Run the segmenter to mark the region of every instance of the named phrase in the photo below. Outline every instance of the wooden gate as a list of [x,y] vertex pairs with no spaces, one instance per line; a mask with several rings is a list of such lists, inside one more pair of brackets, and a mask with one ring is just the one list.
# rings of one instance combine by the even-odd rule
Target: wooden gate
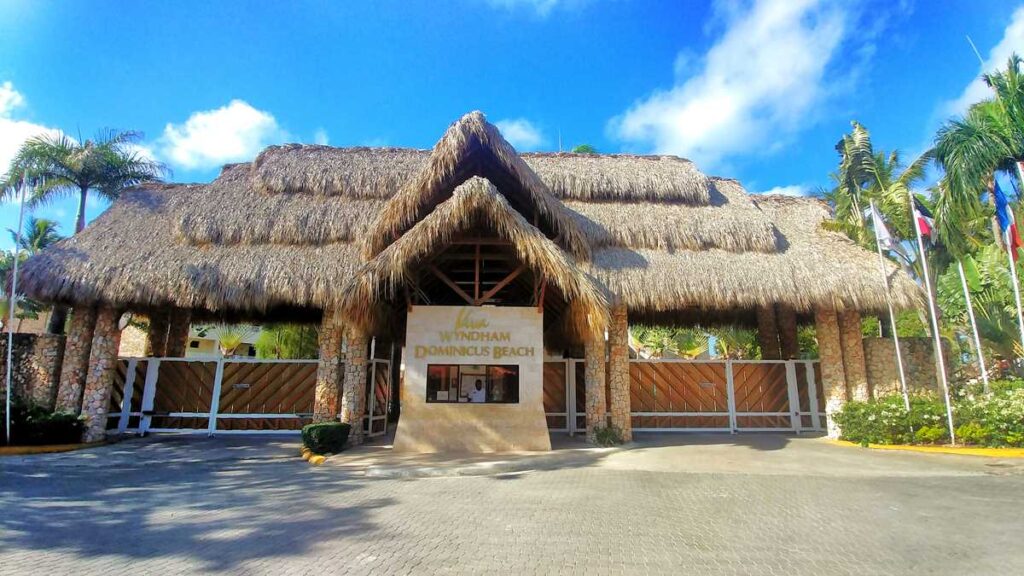
[[630,360],[630,390],[633,431],[789,431],[822,430],[824,404],[817,361],[698,361],[674,360]]
[[669,361],[640,361],[630,361],[630,394],[632,423],[634,430],[657,430],[664,429],[687,430],[731,430],[730,408],[726,368],[724,363]]
[[586,429],[586,408],[584,370],[584,361],[577,359],[544,362],[543,377],[543,394],[544,408],[549,431],[566,432],[573,434]]
[[391,369],[391,364],[389,360],[374,359],[369,361],[369,366],[367,371],[366,398],[365,414],[363,420],[364,433],[368,436],[379,436],[386,434],[388,422],[388,411],[391,389],[390,383]]
[[267,360],[237,359],[131,358],[118,360],[108,420],[108,429],[139,432],[255,433],[297,432],[312,419],[317,364],[316,360]]

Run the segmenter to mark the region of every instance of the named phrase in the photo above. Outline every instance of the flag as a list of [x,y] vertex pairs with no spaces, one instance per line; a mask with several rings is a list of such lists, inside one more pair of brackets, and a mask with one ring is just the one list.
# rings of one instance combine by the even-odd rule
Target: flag
[[930,211],[914,196],[913,200],[914,220],[922,237],[928,237],[930,240],[934,240],[935,232],[934,218]]
[[1018,252],[1022,246],[1022,242],[1018,233],[1013,212],[1009,205],[1008,199],[1001,189],[997,181],[994,182],[993,195],[996,207],[996,215],[1000,228],[1004,235],[1008,237],[1009,243],[1008,249],[1010,252],[1014,261],[1018,260],[1019,254]]
[[884,250],[896,250],[896,241],[885,224],[883,217],[872,202],[871,208],[869,208],[877,242]]

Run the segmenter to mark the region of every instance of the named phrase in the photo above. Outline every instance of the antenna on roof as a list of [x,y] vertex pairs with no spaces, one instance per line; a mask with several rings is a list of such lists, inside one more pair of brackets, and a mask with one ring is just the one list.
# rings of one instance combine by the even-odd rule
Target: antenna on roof
[[969,35],[966,35],[966,38],[971,47],[979,61],[980,64],[984,67],[985,62],[973,41],[972,40]]
[[561,153],[562,151],[562,141],[560,128],[558,128],[558,152]]

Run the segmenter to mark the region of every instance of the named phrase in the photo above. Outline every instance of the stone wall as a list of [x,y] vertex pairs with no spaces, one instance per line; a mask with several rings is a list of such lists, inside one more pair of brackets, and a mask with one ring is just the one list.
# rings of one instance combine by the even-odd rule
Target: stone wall
[[[869,337],[864,339],[864,349],[868,380],[874,397],[900,392],[899,375],[892,338]],[[912,391],[937,390],[937,382],[932,340],[924,336],[914,338],[900,338],[900,346],[908,388]]]
[[147,356],[147,344],[148,334],[146,330],[129,324],[122,332],[118,356],[125,357],[143,357]]
[[[47,334],[15,334],[13,352],[12,397],[36,404],[52,410],[55,403],[59,375],[64,352],[65,337],[61,335]],[[6,376],[7,333],[0,334],[0,399],[6,392]]]

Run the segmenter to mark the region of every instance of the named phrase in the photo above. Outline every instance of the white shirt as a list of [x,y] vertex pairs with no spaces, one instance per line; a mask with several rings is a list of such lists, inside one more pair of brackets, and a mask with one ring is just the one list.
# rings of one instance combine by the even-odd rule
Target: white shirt
[[479,389],[479,390],[474,387],[469,394],[469,401],[472,403],[486,403],[486,390],[483,388]]

